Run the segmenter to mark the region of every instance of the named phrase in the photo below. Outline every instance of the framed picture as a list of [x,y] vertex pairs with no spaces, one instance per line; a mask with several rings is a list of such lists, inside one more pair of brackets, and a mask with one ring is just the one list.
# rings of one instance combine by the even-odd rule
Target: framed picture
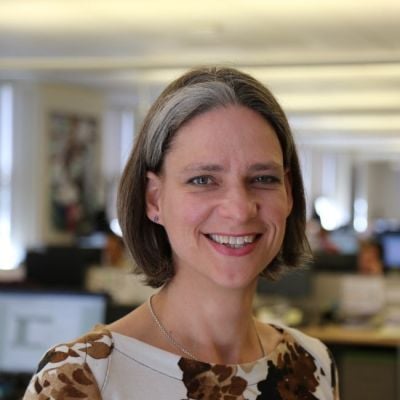
[[94,218],[98,203],[97,199],[98,189],[99,163],[99,141],[98,122],[96,117],[55,112],[50,114],[50,172],[50,194],[51,226],[53,230],[61,233],[84,234],[92,232],[94,223]]

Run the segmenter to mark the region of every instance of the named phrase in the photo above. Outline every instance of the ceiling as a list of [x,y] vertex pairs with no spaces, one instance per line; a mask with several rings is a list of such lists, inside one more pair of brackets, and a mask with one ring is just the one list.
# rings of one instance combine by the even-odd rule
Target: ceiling
[[199,64],[226,64],[242,68],[256,76],[271,88],[289,114],[294,131],[303,142],[315,146],[333,146],[358,152],[362,148],[376,157],[399,158],[400,148],[400,0],[201,0],[167,0],[0,0],[0,80],[24,79],[84,84],[118,92],[139,92],[153,88],[157,90],[186,69]]

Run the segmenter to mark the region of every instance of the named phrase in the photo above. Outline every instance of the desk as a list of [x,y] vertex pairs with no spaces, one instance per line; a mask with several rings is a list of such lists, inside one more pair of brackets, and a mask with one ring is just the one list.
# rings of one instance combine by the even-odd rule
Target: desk
[[324,326],[310,326],[302,328],[302,331],[311,336],[315,337],[328,344],[364,345],[390,347],[400,347],[400,327],[395,328],[387,327],[382,328],[350,327],[338,325],[328,325]]
[[400,327],[369,328],[351,327],[336,325],[328,325],[324,326],[311,326],[302,328],[303,332],[309,335],[317,338],[329,346],[340,347],[345,351],[354,348],[361,347],[367,351],[370,349],[393,349],[395,357],[395,394],[392,400],[400,400]]

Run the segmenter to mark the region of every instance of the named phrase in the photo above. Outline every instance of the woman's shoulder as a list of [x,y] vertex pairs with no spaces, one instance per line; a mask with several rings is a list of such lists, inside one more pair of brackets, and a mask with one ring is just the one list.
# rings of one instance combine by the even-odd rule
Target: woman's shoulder
[[114,347],[112,335],[110,331],[102,325],[98,325],[93,330],[78,338],[70,342],[56,345],[47,352],[39,363],[37,371],[33,376],[25,394],[24,400],[29,400],[43,398],[55,399],[68,398],[80,398],[84,397],[92,399],[101,399],[100,393],[106,374],[110,356]]
[[281,331],[284,335],[284,336],[293,338],[293,341],[303,348],[315,358],[326,365],[329,365],[333,362],[331,353],[325,344],[318,339],[314,337],[310,336],[303,332],[299,329],[292,327],[281,325],[274,324],[275,328]]
[[274,329],[279,333],[280,337],[278,344],[272,352],[268,354],[268,363],[277,376],[280,376],[282,380],[297,382],[307,382],[308,388],[312,393],[318,393],[317,399],[338,399],[338,390],[337,369],[333,358],[328,348],[318,339],[312,337],[304,333],[298,329],[280,324],[270,323],[269,327]]

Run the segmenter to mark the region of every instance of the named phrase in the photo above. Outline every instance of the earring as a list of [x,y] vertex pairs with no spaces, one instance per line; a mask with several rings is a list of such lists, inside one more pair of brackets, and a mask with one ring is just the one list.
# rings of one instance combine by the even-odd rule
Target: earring
[[157,216],[156,214],[153,218],[153,222],[157,224],[158,224],[159,220],[158,214]]

